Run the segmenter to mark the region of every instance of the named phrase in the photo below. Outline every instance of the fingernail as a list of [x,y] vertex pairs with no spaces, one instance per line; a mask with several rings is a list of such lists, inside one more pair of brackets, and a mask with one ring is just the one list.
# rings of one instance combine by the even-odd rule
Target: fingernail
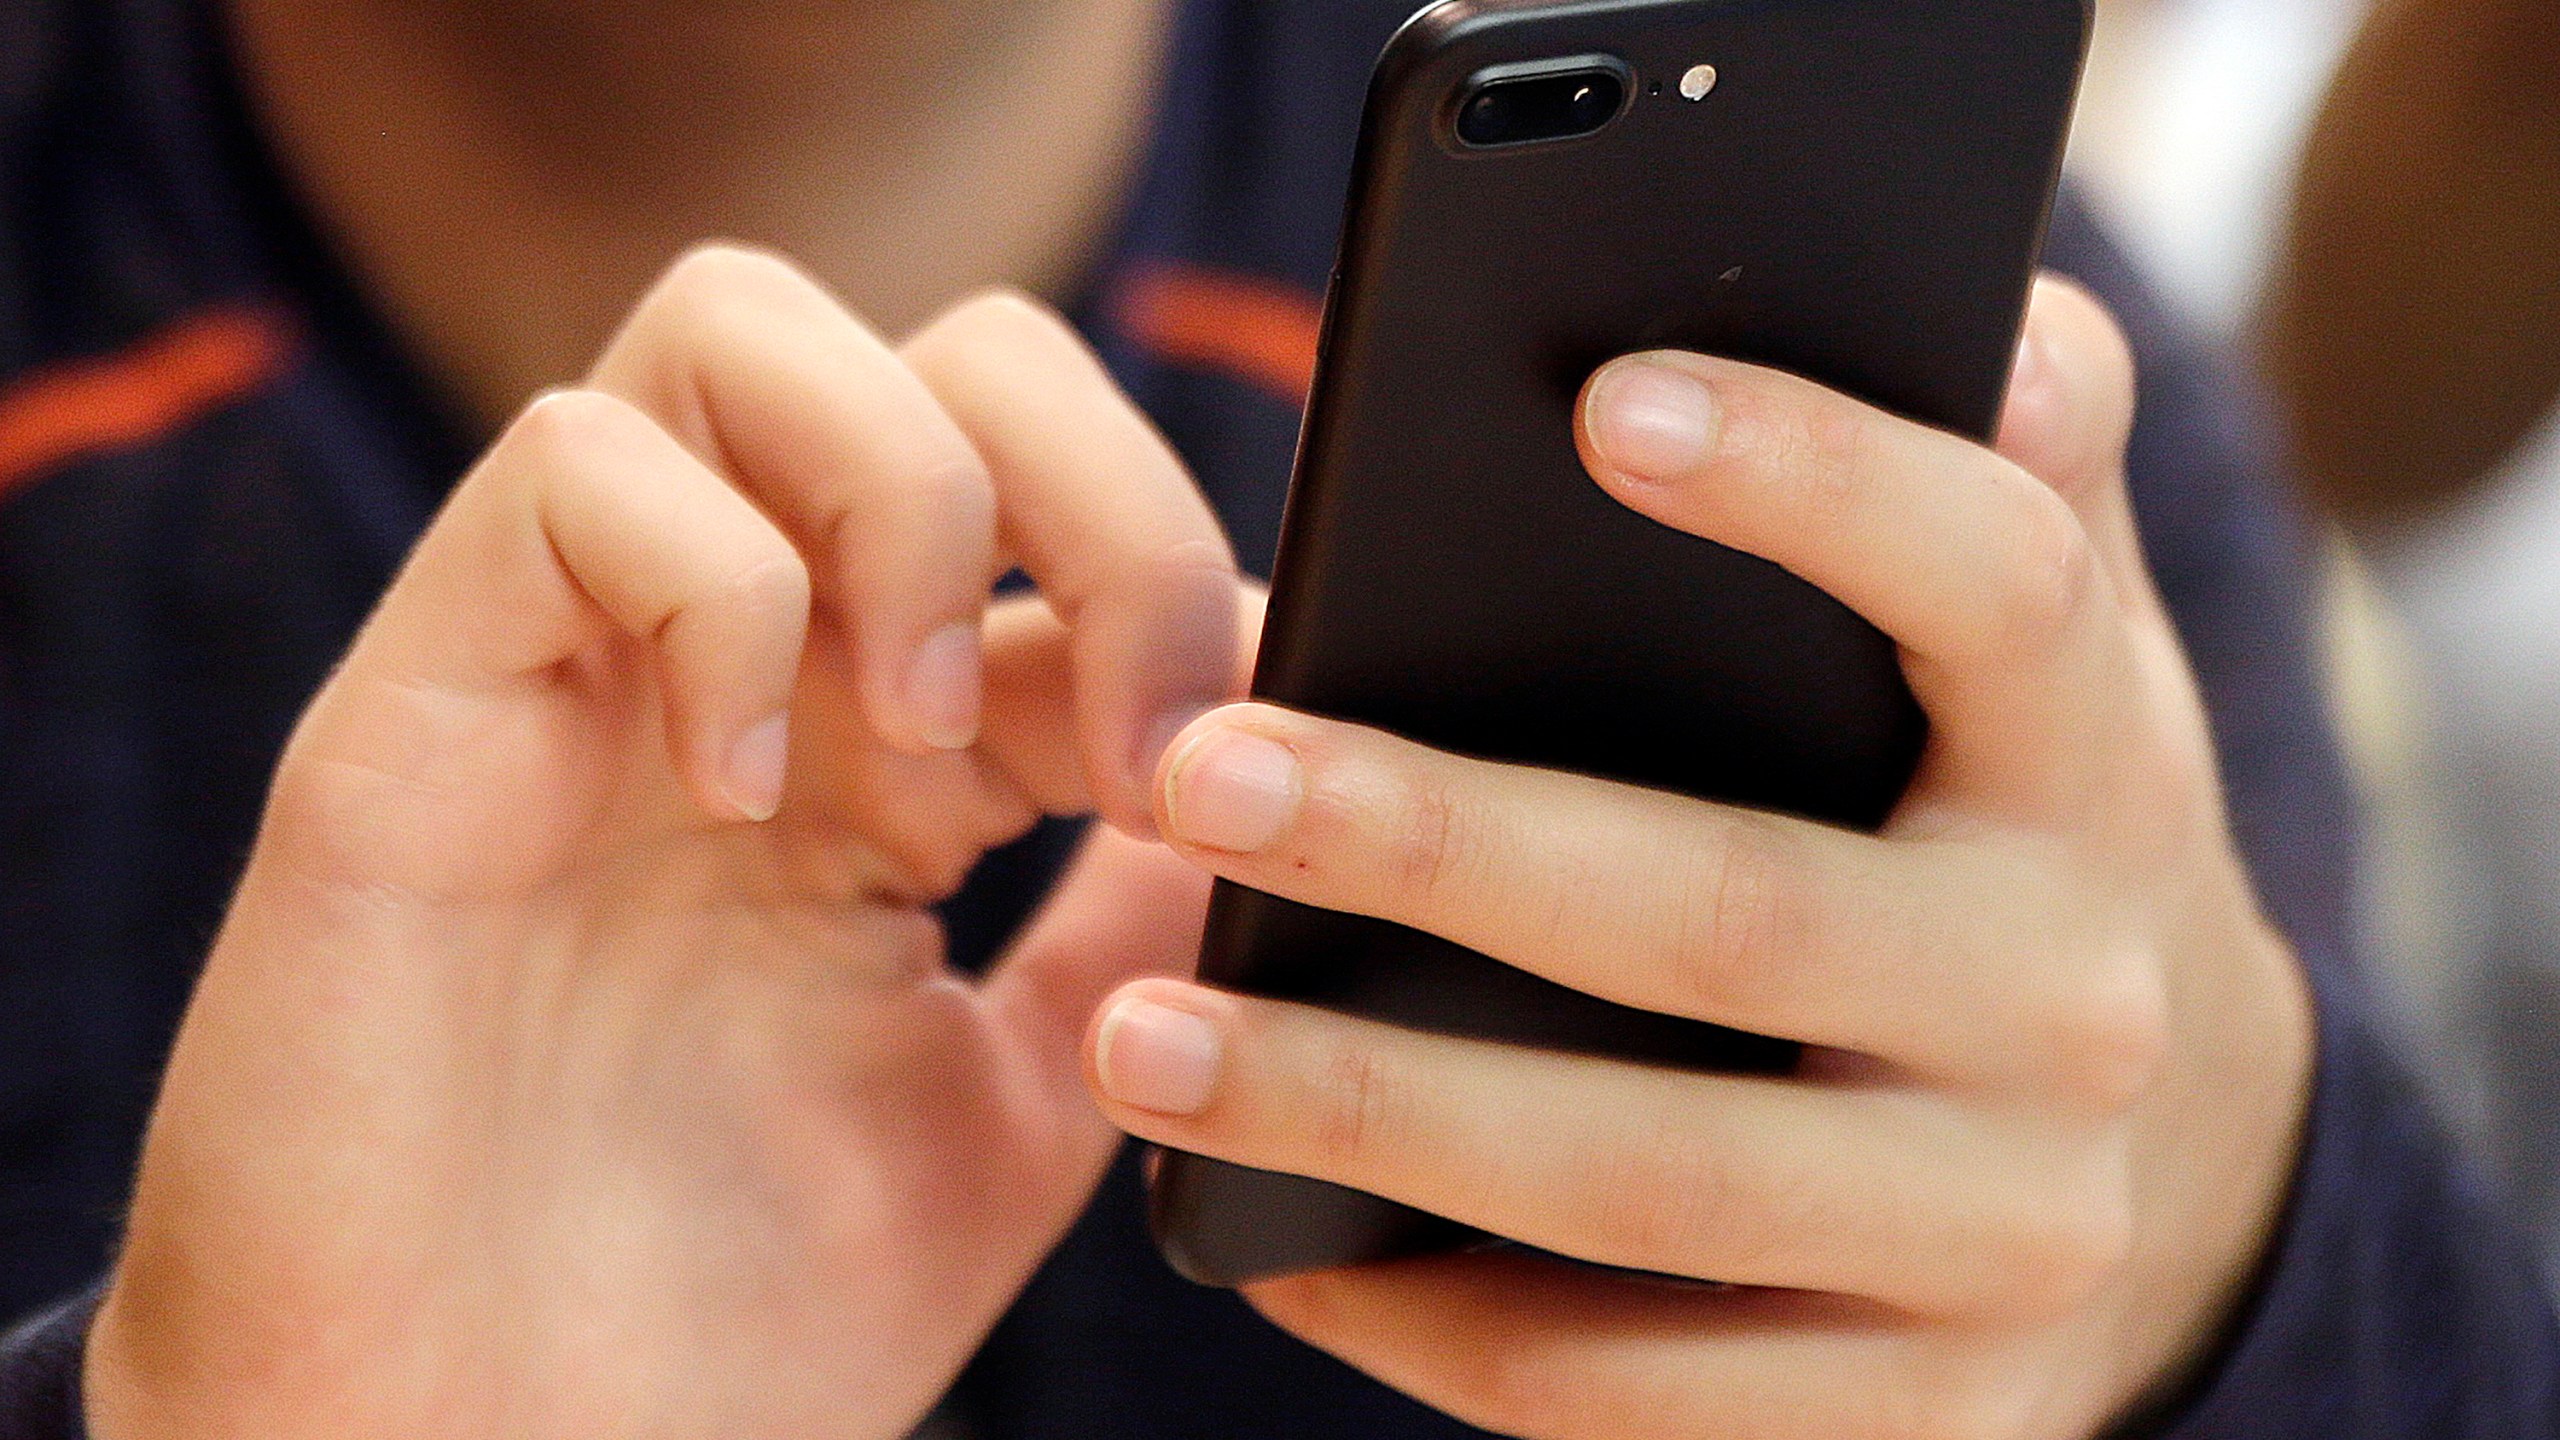
[[724,794],[744,818],[759,823],[769,820],[779,811],[787,770],[789,721],[787,714],[778,714],[749,728],[733,743],[727,761]]
[[920,645],[908,663],[902,700],[919,739],[937,749],[949,751],[969,749],[978,739],[983,698],[983,664],[980,632],[974,624],[955,623],[934,633]]
[[1690,375],[1660,363],[1632,359],[1616,363],[1603,372],[1590,397],[1587,423],[1593,448],[1611,468],[1637,479],[1664,479],[1687,472],[1705,459],[1717,436],[1719,411],[1709,387]]
[[1238,854],[1258,853],[1278,839],[1294,818],[1303,795],[1301,768],[1293,752],[1277,742],[1238,730],[1214,729],[1199,737],[1176,761],[1167,780],[1166,814],[1174,837],[1195,846]]
[[1130,997],[1118,1001],[1104,1016],[1096,1042],[1096,1068],[1101,1088],[1110,1099],[1132,1108],[1173,1116],[1195,1115],[1207,1106],[1217,1082],[1223,1047],[1218,1031],[1204,1018],[1142,998]]

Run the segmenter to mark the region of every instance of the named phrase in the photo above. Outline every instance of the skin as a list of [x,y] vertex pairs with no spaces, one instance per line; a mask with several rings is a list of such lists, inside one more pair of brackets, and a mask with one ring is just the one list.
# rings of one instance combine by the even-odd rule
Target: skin
[[1125,203],[1163,66],[1173,6],[1165,0],[226,0],[244,80],[270,142],[367,288],[465,418],[492,433],[542,387],[575,384],[642,291],[680,255],[710,236],[786,252],[885,334],[904,335],[972,292],[1000,285],[1063,301],[1083,282]]
[[[88,1373],[97,1435],[904,1435],[1085,1202],[1118,1138],[1082,1093],[1076,1045],[1094,1000],[1117,979],[1189,958],[1206,879],[1116,833],[1097,841],[985,984],[949,974],[929,907],[1042,812],[1130,811],[1144,736],[1165,724],[1155,684],[1234,693],[1249,603],[1212,517],[1177,462],[1060,321],[1015,296],[972,301],[894,351],[779,260],[714,249],[671,271],[580,388],[536,401],[463,482],[287,747],[258,846],[175,1049]],[[922,668],[908,689],[865,686],[870,611],[925,608],[968,595],[984,670]],[[986,609],[991,582],[1018,559],[1047,597]]]
[[[287,747],[259,841],[172,1058],[85,1380],[98,1436],[902,1436],[930,1406],[1090,1194],[1120,1131],[1371,1186],[1576,1256],[1748,1285],[1716,1292],[1489,1256],[1298,1278],[1253,1293],[1278,1322],[1433,1405],[1526,1436],[2084,1436],[2184,1379],[2228,1318],[2281,1205],[2308,1078],[2308,1001],[2232,852],[2195,688],[2143,568],[2121,482],[2131,389],[2122,342],[2092,302],[2061,285],[2040,290],[1997,451],[1916,428],[1786,377],[1684,355],[1637,357],[1594,379],[1580,425],[1597,484],[1660,521],[1766,555],[1829,588],[1896,636],[1936,730],[1919,790],[1880,838],[1454,757],[1269,707],[1231,707],[1260,606],[1179,463],[1054,316],[1010,293],[970,299],[899,343],[806,272],[765,254],[713,247],[668,271],[574,387],[525,407],[458,489]],[[1596,994],[1797,1037],[1820,1047],[1799,1076],[1745,1082],[1468,1045],[1214,993],[1184,981],[1212,873],[1425,926]],[[983,983],[949,973],[929,907],[1039,813],[1108,819],[1023,940]],[[990,606],[989,582],[1018,562],[1040,594]]]
[[2560,8],[2538,0],[2383,0],[2348,56],[2307,146],[2295,211],[2263,322],[2269,365],[2297,439],[2305,481],[2353,528],[2383,534],[2426,517],[2489,477],[2560,400],[2560,78],[2549,58],[2560,51]]
[[[1128,986],[1098,1014],[1087,1062],[1111,1117],[1142,1137],[1252,1165],[1342,1181],[1595,1263],[1752,1287],[1708,1292],[1506,1255],[1437,1259],[1278,1280],[1250,1292],[1264,1314],[1315,1344],[1481,1427],[1535,1437],[2084,1436],[2173,1391],[2211,1341],[2266,1238],[2302,1100],[2308,1020],[2300,980],[2233,858],[2199,699],[2143,563],[2122,479],[2131,379],[2120,338],[2085,294],[2049,281],[2040,292],[1997,454],[1878,413],[1790,377],[1691,355],[1638,356],[1603,371],[1584,399],[1584,459],[1609,494],[1658,521],[1768,557],[1825,586],[1895,637],[1935,728],[1918,786],[1879,836],[1433,753],[1384,735],[1253,704],[1215,711],[1178,738],[1158,787],[1158,821],[1179,854],[1220,875],[1300,901],[1402,921],[1617,1002],[1797,1039],[1822,1048],[1784,1080],[1677,1074],[1413,1033],[1160,978]],[[1703,430],[1651,421],[1685,392],[1714,412]]]

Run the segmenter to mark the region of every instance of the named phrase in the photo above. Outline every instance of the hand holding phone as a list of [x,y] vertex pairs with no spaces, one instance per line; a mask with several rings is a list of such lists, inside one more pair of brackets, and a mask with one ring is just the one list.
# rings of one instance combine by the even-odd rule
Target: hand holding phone
[[[1186,1274],[1229,1284],[1299,1336],[1472,1423],[1519,1436],[2091,1435],[2185,1373],[2225,1320],[2281,1205],[2310,1061],[2304,987],[2232,849],[2196,688],[2145,570],[2122,475],[2132,389],[2122,338],[2083,293],[2045,284],[2016,346],[2086,16],[2075,4],[1639,3],[1438,7],[1382,65],[1252,704],[1210,714],[1178,739],[1159,777],[1158,826],[1182,854],[1221,877],[1199,984],[1140,981],[1106,1003],[1087,1041],[1091,1077],[1115,1121],[1160,1146],[1158,1238]],[[1753,55],[1789,82],[1755,97]]]
[[[1087,1065],[1110,1118],[1141,1138],[1248,1170],[1312,1178],[1532,1247],[1507,1246],[1249,1281],[1255,1307],[1304,1339],[1477,1426],[1541,1440],[1943,1434],[1999,1440],[2093,1435],[2200,1364],[2254,1271],[2286,1192],[2309,1069],[2309,1006],[2290,952],[2261,916],[2228,834],[2195,685],[2145,570],[2121,471],[2131,386],[2121,339],[2084,293],[2042,286],[1997,451],[1770,370],[1688,354],[1645,355],[1603,372],[1581,409],[1597,486],[1646,516],[1771,558],[1837,592],[1894,636],[1934,725],[1916,788],[1876,836],[1573,774],[1460,757],[1370,728],[1259,703],[1212,712],[1179,738],[1160,778],[1159,825],[1183,856],[1236,885],[1422,929],[1563,986],[1649,1011],[1804,1041],[1805,1061],[1787,1074],[1717,1075],[1461,1037],[1173,980],[1142,980],[1107,1000],[1088,1038]],[[1688,386],[1713,410],[1679,420]]]
[[[1915,770],[1927,730],[1893,638],[1814,576],[1640,514],[1594,487],[1576,447],[1576,392],[1613,356],[1671,347],[1786,369],[1918,422],[1985,440],[1997,416],[2057,174],[2087,23],[2078,0],[1807,0],[1767,7],[1703,0],[1438,5],[1411,20],[1379,61],[1255,679],[1255,696],[1479,758],[1570,771],[1866,831],[1885,822]],[[1200,970],[1209,982],[1430,1031],[1695,1070],[1777,1074],[1795,1063],[1795,1043],[1558,985],[1437,934],[1229,884],[1216,890]],[[1152,1187],[1156,1238],[1177,1269],[1209,1284],[1458,1246],[1483,1239],[1441,1217],[1332,1185],[1167,1154]]]

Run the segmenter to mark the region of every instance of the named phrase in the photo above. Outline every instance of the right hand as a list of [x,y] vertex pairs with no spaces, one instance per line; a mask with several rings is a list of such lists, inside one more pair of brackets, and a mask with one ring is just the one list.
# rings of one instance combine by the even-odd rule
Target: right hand
[[[1008,297],[967,303],[894,351],[786,264],[714,249],[683,261],[639,308],[582,389],[537,401],[461,484],[285,751],[259,840],[168,1067],[122,1255],[90,1344],[88,1402],[98,1436],[900,1436],[924,1414],[1086,1200],[1118,1138],[1084,1096],[1077,1045],[1095,999],[1130,976],[1189,964],[1208,881],[1143,836],[1157,751],[1189,716],[1235,693],[1256,605],[1182,465],[1057,319]],[[1039,814],[1099,810],[1129,834],[1100,831],[1029,933],[983,984],[950,973],[929,907]],[[1042,596],[989,606],[991,582],[1019,563]]]

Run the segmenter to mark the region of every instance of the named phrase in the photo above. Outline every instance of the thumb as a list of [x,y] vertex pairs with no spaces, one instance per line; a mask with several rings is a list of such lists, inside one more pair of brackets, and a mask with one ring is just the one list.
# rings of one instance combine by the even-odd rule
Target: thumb
[[1110,827],[1096,825],[1050,900],[1000,964],[988,983],[988,998],[1003,1032],[1028,1048],[1044,1087],[1060,1104],[1096,1116],[1098,1142],[1107,1146],[1116,1135],[1092,1109],[1083,1080],[1082,1041],[1094,1008],[1124,982],[1149,975],[1191,975],[1195,965],[1212,880],[1159,843],[1137,841]]

